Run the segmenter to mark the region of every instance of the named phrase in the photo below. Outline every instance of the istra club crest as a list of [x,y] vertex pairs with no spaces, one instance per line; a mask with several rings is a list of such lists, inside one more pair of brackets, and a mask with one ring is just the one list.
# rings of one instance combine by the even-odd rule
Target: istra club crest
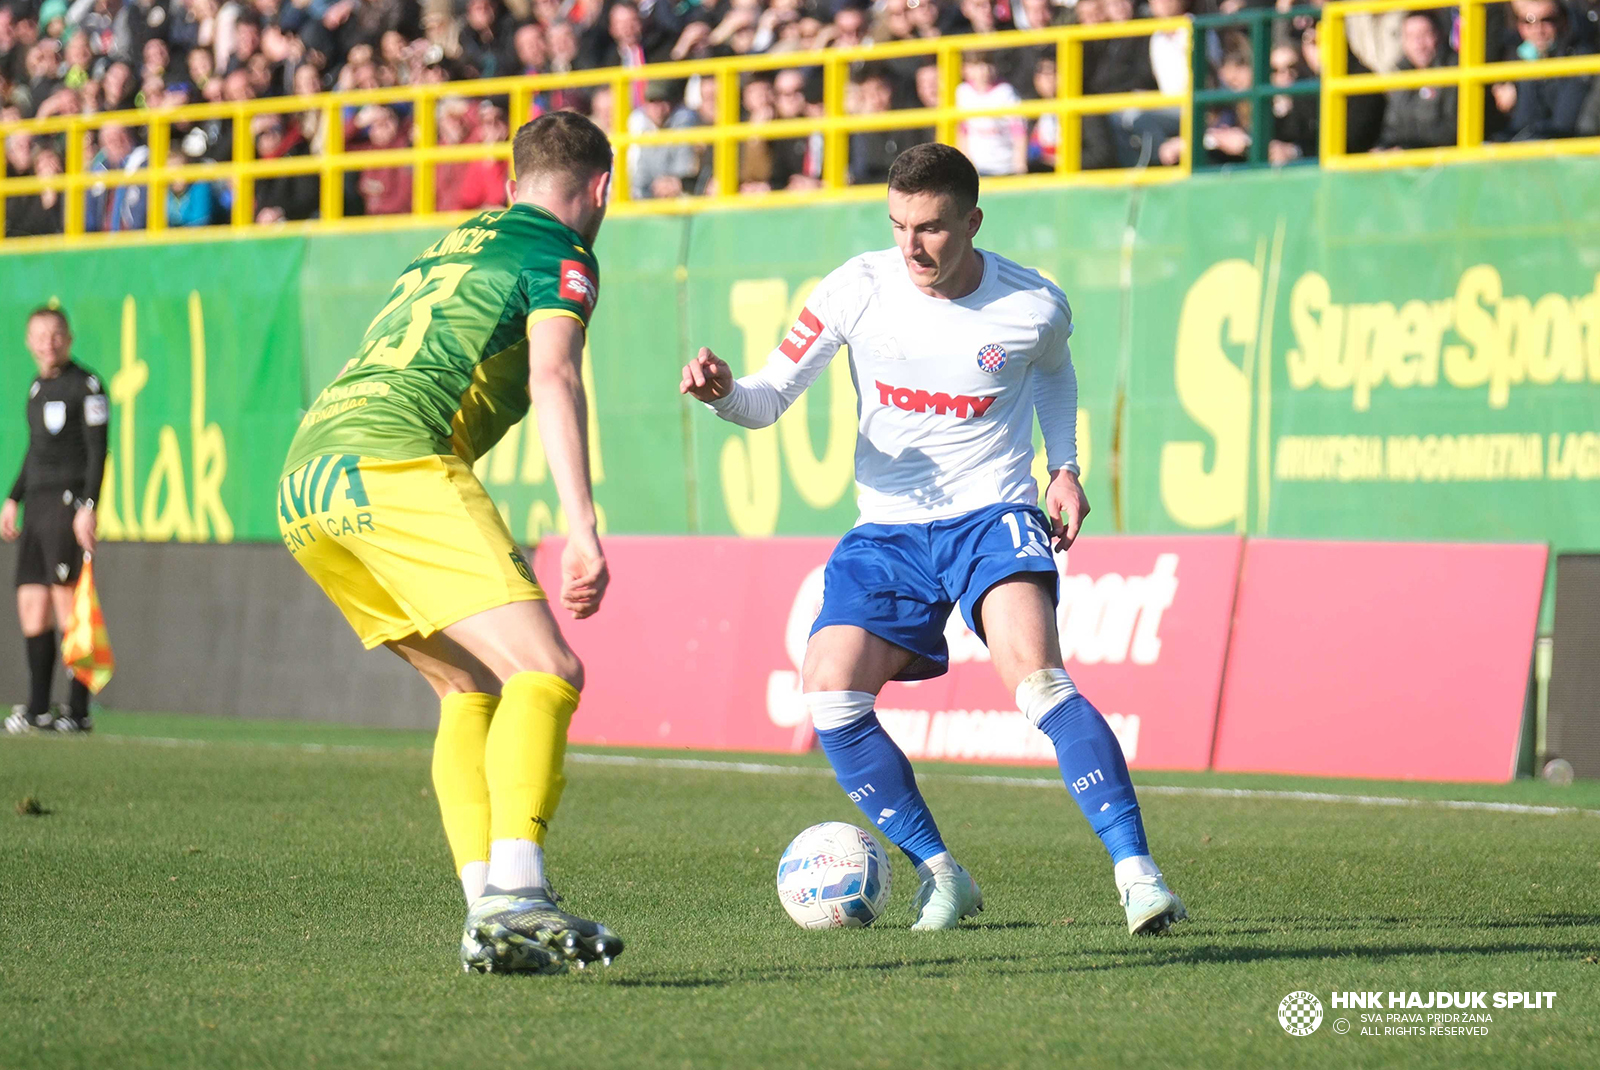
[[1007,358],[1007,351],[998,344],[989,344],[982,347],[977,353],[977,362],[980,369],[991,374],[999,372],[1005,365]]

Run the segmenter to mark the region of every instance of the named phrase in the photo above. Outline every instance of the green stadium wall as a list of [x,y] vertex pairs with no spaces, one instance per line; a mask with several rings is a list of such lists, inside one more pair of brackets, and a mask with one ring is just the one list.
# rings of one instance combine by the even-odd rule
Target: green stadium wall
[[[979,242],[1054,277],[1073,301],[1092,532],[1227,532],[1316,538],[1547,541],[1558,550],[1600,549],[1600,211],[1590,159],[1548,160],[1348,175],[1307,169],[1205,176],[1165,187],[992,194]],[[425,230],[169,243],[0,256],[0,398],[13,398],[16,419],[0,422],[0,469],[14,471],[26,442],[21,404],[33,372],[21,343],[26,312],[52,298],[71,311],[78,359],[104,376],[113,402],[112,463],[102,495],[105,538],[215,542],[277,540],[273,488],[300,411],[350,354],[404,263],[438,233]],[[755,367],[783,335],[813,283],[850,255],[891,241],[881,205],[863,204],[611,220],[597,246],[604,273],[589,362],[596,494],[609,533],[835,534],[852,522],[853,387],[842,359],[775,428],[752,432],[722,423],[677,395],[678,369],[686,353],[708,344],[739,368]],[[479,467],[517,535],[532,543],[563,519],[536,434],[514,432]]]

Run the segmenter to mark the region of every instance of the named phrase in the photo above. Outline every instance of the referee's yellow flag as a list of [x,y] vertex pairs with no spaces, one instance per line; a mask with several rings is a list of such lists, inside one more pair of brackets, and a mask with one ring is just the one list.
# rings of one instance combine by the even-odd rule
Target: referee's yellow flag
[[64,631],[61,650],[63,660],[74,676],[95,693],[99,693],[112,677],[115,662],[94,580],[91,554],[85,554],[85,559],[75,591],[72,617]]

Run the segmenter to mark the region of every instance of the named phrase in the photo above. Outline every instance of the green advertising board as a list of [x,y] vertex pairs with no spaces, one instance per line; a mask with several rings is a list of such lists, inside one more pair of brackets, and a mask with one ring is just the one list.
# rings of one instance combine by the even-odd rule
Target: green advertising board
[[25,320],[32,309],[57,301],[68,315],[75,337],[74,358],[101,378],[111,401],[110,453],[100,498],[101,535],[108,539],[218,541],[277,538],[274,502],[267,489],[292,436],[302,405],[300,305],[301,242],[286,240],[75,251],[0,257],[0,399],[10,398],[11,419],[0,420],[0,470],[8,482],[19,466],[28,438],[23,406],[36,371],[24,345]]
[[1589,160],[1566,160],[1354,176],[1309,172],[1288,179],[1257,172],[1231,181],[1227,211],[1215,211],[1196,187],[1151,197],[1138,218],[1140,238],[1173,254],[1141,263],[1133,278],[1132,344],[1135,352],[1127,457],[1132,527],[1138,530],[1234,530],[1279,536],[1388,539],[1548,540],[1560,548],[1600,546],[1600,439],[1600,209]]
[[[1340,174],[1307,169],[1204,176],[1171,186],[993,194],[979,242],[1053,277],[1073,300],[1091,531],[1231,531],[1299,537],[1550,541],[1557,549],[1600,548],[1600,209],[1588,160],[1556,159],[1406,172]],[[0,256],[0,397],[12,397],[16,419],[0,422],[0,467],[15,469],[26,441],[21,411],[32,368],[21,343],[26,312],[53,298],[71,312],[78,358],[104,376],[113,402],[112,463],[101,498],[108,539],[276,540],[272,492],[300,410],[348,357],[406,261],[438,235],[436,229],[243,241],[223,240]],[[587,364],[595,483],[609,533],[831,534],[853,521],[854,391],[843,359],[774,427],[756,432],[726,424],[677,395],[678,367],[699,345],[709,345],[739,369],[755,368],[783,335],[815,282],[851,255],[892,241],[879,204],[612,219],[597,244],[603,279]],[[527,425],[478,462],[478,471],[518,535],[532,542],[563,523],[536,428]]]

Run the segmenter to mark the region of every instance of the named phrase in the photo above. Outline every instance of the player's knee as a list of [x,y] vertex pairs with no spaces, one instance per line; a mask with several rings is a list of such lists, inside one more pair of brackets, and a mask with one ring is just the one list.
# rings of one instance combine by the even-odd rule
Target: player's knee
[[558,649],[533,652],[510,665],[507,677],[518,672],[531,672],[557,676],[581,693],[585,682],[585,668],[580,658],[569,648],[563,646]]
[[570,684],[573,688],[581,693],[585,683],[585,668],[580,658],[572,651],[566,649],[558,660],[558,664],[553,673]]
[[53,609],[47,589],[40,585],[29,584],[18,588],[17,603],[19,622],[25,635],[41,634],[54,626]]
[[19,622],[24,636],[38,635],[54,629],[55,623],[53,616],[48,606],[41,607],[28,607],[19,611]]
[[839,659],[830,657],[820,649],[819,644],[812,642],[806,649],[801,668],[802,689],[805,693],[843,691],[850,690],[853,673],[850,666],[841,663]]
[[843,690],[847,690],[847,683],[842,674],[834,673],[823,667],[814,667],[808,664],[801,670],[802,691],[807,694]]
[[476,693],[499,694],[499,681],[464,667],[440,665],[418,670],[441,700],[449,695],[461,693]]

